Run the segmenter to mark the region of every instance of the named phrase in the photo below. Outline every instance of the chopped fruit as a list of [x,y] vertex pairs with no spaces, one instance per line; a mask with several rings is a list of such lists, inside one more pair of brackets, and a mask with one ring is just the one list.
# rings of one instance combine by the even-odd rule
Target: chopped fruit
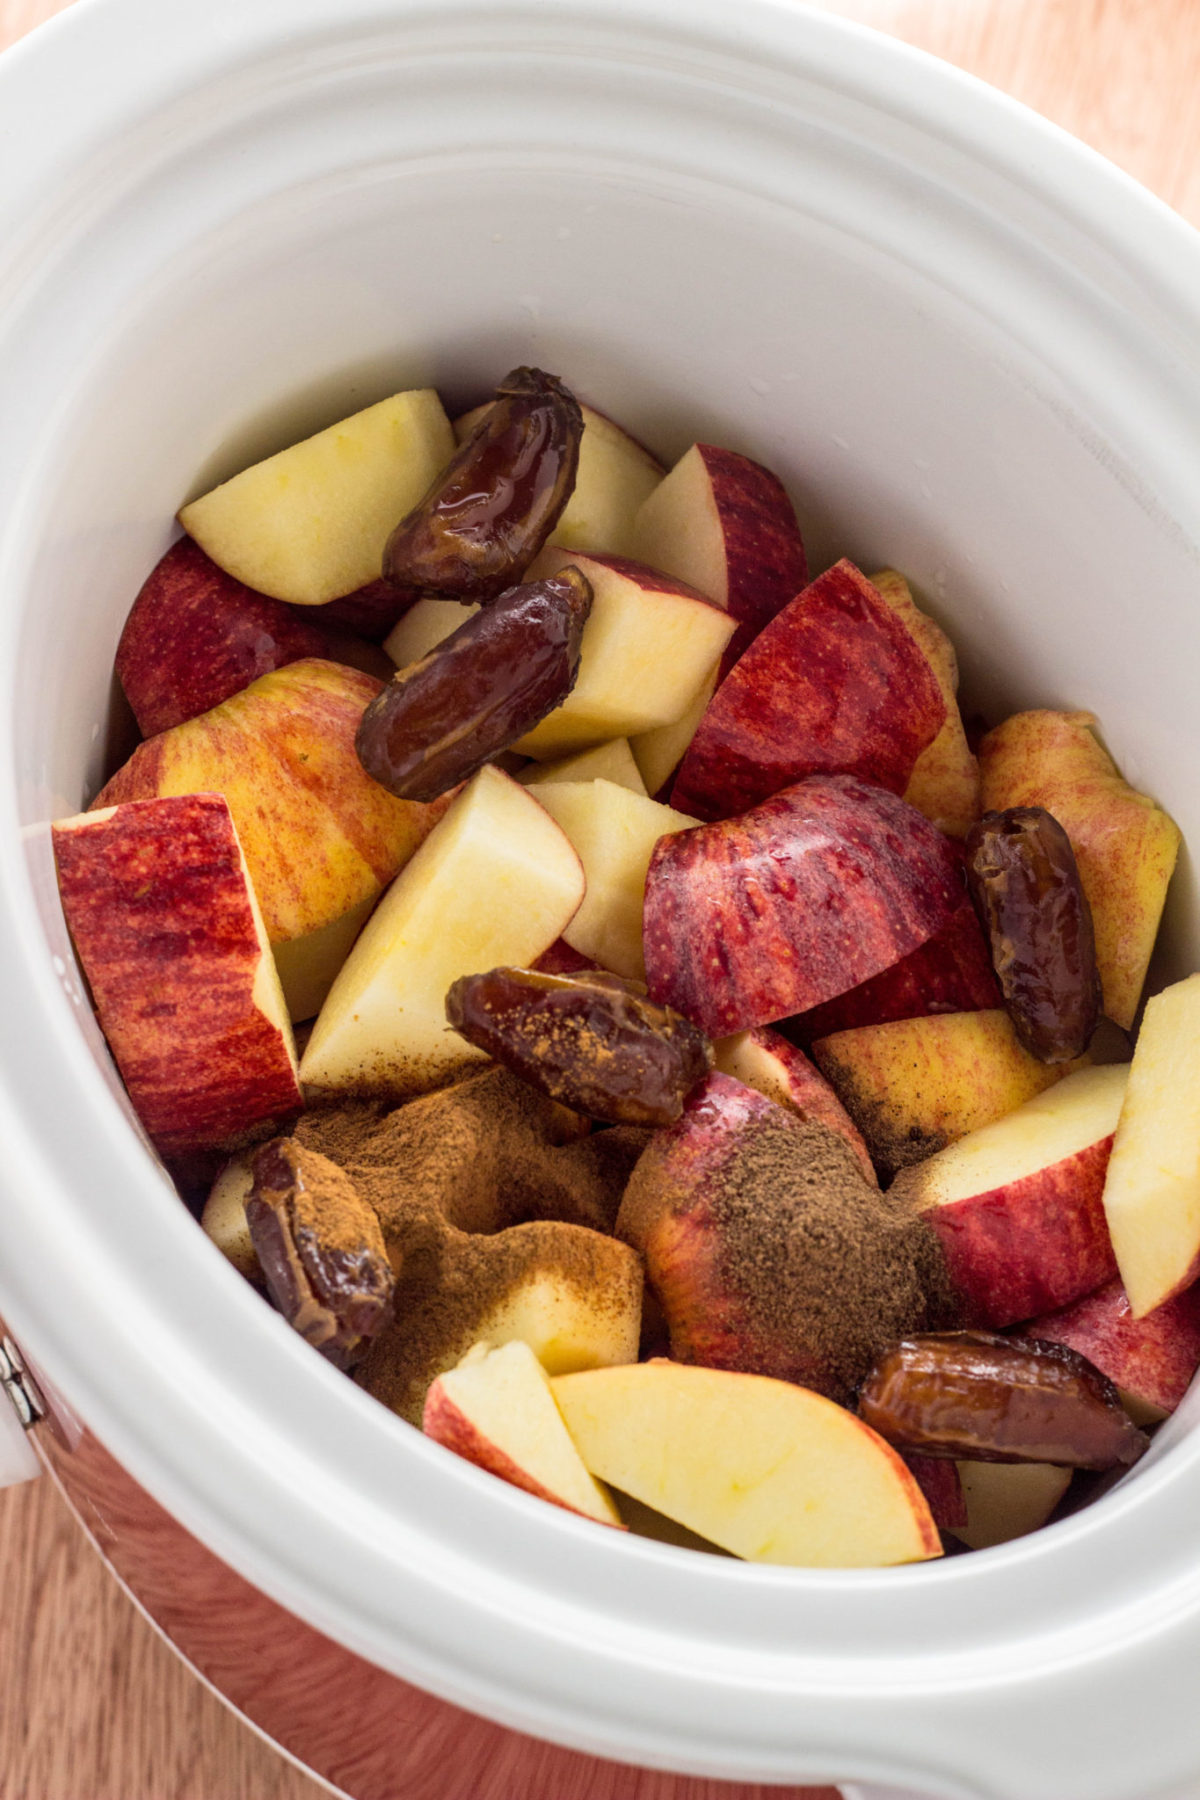
[[280,601],[253,591],[218,567],[197,544],[185,536],[167,550],[141,588],[125,624],[116,655],[116,671],[144,736],[152,736],[214,707],[271,670],[304,658],[328,656],[328,637]]
[[978,1322],[1000,1327],[1070,1303],[1110,1278],[1115,1266],[1100,1198],[1128,1071],[1120,1064],[1080,1070],[992,1123],[963,1137],[942,1152],[901,1172],[891,1190],[892,1197],[916,1208],[940,1239],[952,1280],[963,1298],[967,1316]]
[[935,1524],[942,1530],[960,1529],[968,1525],[967,1505],[957,1465],[948,1459],[929,1457],[907,1452],[904,1460],[926,1499]]
[[307,1021],[315,1017],[323,1005],[333,981],[348,957],[359,934],[374,908],[378,896],[373,894],[328,924],[296,938],[272,945],[277,969],[293,1022]]
[[803,1567],[873,1567],[922,1560],[941,1554],[940,1540],[923,1495],[903,1461],[857,1418],[820,1396],[785,1382],[721,1370],[691,1368],[658,1359],[644,1364],[569,1375],[552,1382],[555,1398],[585,1464],[593,1474],[743,1559]]
[[574,553],[550,546],[528,573],[540,579],[573,566],[591,583],[594,599],[583,643],[579,679],[565,703],[515,744],[517,751],[549,761],[615,737],[638,733],[674,722],[688,709],[730,636],[732,622],[703,596],[647,566],[610,555]]
[[865,1178],[873,1185],[879,1185],[865,1142],[826,1080],[798,1047],[776,1032],[762,1027],[720,1040],[714,1047],[715,1068],[806,1119],[825,1125],[843,1137],[857,1159]]
[[981,779],[978,763],[969,746],[957,703],[958,681],[957,659],[952,643],[936,622],[915,605],[907,580],[895,570],[883,570],[869,579],[905,624],[927,658],[946,705],[946,720],[937,736],[917,758],[903,797],[947,834],[962,839],[979,816]]
[[141,745],[96,798],[95,806],[203,791],[221,792],[229,803],[272,946],[311,936],[354,915],[352,925],[300,950],[296,1018],[306,1017],[314,989],[331,980],[363,913],[424,839],[445,806],[426,807],[390,796],[364,773],[354,749],[354,737],[365,705],[379,692],[379,683],[360,673],[323,661],[305,660],[271,672],[216,708]]
[[876,1166],[887,1180],[910,1165],[921,1163],[967,1135],[1002,1118],[1067,1075],[1076,1064],[1041,1064],[1019,1045],[1010,1019],[1003,1010],[933,1015],[844,1031],[812,1042],[811,1053],[865,1139]]
[[218,1173],[201,1214],[200,1223],[206,1234],[243,1277],[257,1284],[261,1283],[262,1275],[245,1215],[245,1205],[250,1193],[253,1179],[252,1154],[246,1150],[230,1158]]
[[729,1559],[731,1553],[631,1496],[619,1493],[616,1497],[621,1516],[629,1531],[634,1535],[680,1548]]
[[1090,714],[1035,711],[1014,715],[984,738],[980,747],[984,808],[998,810],[1016,806],[1040,806],[1051,812],[1068,834],[1092,914],[1105,1014],[1126,1030],[1134,1021],[1169,882],[1181,840],[1177,826],[1154,802],[1127,785],[1094,734],[1096,721]]
[[1072,1478],[1072,1470],[1045,1463],[995,1463],[960,1461],[957,1465],[967,1512],[966,1524],[948,1527],[959,1540],[976,1550],[993,1547],[1029,1533],[1046,1523],[1064,1496]]
[[[633,521],[639,507],[663,479],[663,468],[646,449],[604,414],[582,404],[583,429],[575,485],[551,537],[553,544],[574,550],[632,555]],[[462,444],[494,404],[489,402],[454,420],[455,437]]]
[[792,505],[781,483],[771,472],[745,456],[707,444],[695,444],[643,504],[633,525],[635,557],[684,581],[726,610],[738,628],[727,650],[725,666],[729,667],[764,626],[806,585],[807,567],[804,548]]
[[650,993],[690,1018],[715,1039],[808,1010],[896,963],[944,927],[963,901],[962,879],[956,850],[924,817],[895,796],[850,776],[821,776],[799,783],[737,819],[711,824],[669,837],[656,847],[647,877],[644,921],[645,957]]
[[675,722],[635,735],[629,742],[647,792],[653,797],[667,797],[664,791],[677,770],[716,689],[719,670],[718,664],[709,673],[692,702]]
[[496,399],[417,504],[396,525],[383,552],[382,575],[404,595],[487,604],[520,580],[554,528],[574,487],[583,423],[578,402],[556,377],[534,368],[523,367],[512,370],[498,386]]
[[679,1122],[652,1136],[630,1179],[617,1221],[617,1234],[644,1256],[648,1278],[668,1324],[672,1355],[683,1362],[776,1376],[846,1400],[879,1353],[900,1334],[944,1322],[943,1295],[949,1288],[938,1243],[926,1226],[869,1184],[846,1141],[820,1122],[806,1121],[724,1074],[715,1073],[693,1092]]
[[402,670],[420,661],[480,610],[477,605],[464,605],[452,600],[425,598],[418,601],[407,610],[384,639],[383,647],[391,661]]
[[470,618],[419,662],[400,670],[365,709],[356,737],[357,752],[366,772],[391,793],[410,800],[432,801],[469,777],[560,704],[575,682],[592,595],[587,579],[571,567],[556,575],[512,587]]
[[183,527],[223,569],[259,592],[294,603],[313,605],[350,595],[379,576],[384,547],[397,519],[419,500],[453,452],[453,433],[436,393],[428,389],[403,392],[351,416],[253,466],[183,508],[179,516]]
[[987,813],[967,837],[965,866],[970,893],[989,940],[1006,1007],[1021,1044],[1042,1062],[1066,1062],[1084,1053],[1100,1021],[1101,999],[1091,916],[1067,833],[1043,808],[1027,807]]
[[711,1050],[702,1035],[679,1015],[648,1000],[636,984],[606,973],[563,977],[514,968],[500,968],[462,978],[453,984],[446,998],[446,1018],[459,1033],[530,1084],[577,1111],[600,1121],[652,1127],[669,1124],[680,1116],[687,1094],[711,1067]]
[[1147,1005],[1128,1074],[1128,1083],[1102,1199],[1117,1261],[1135,1319],[1140,1319],[1192,1284],[1200,1273],[1200,975],[1193,975],[1152,998]]
[[527,789],[487,766],[475,776],[379,904],[341,970],[318,1017],[301,1066],[302,1081],[312,1089],[331,1093],[404,1096],[443,1085],[483,1055],[446,1027],[444,994],[459,976],[506,963],[526,967],[562,933],[583,900],[585,881],[580,861],[563,832]]
[[1193,1285],[1139,1319],[1134,1318],[1123,1284],[1116,1278],[1067,1308],[1029,1321],[1021,1335],[1063,1343],[1083,1355],[1115,1383],[1127,1411],[1138,1425],[1156,1424],[1178,1407],[1200,1363],[1200,1287]]
[[289,1325],[338,1367],[347,1370],[362,1357],[370,1343],[391,1321],[394,1278],[375,1213],[362,1201],[346,1174],[328,1159],[285,1137],[263,1146],[254,1155],[252,1190],[245,1206],[247,1225],[270,1295]]
[[862,1386],[858,1402],[863,1419],[886,1440],[907,1452],[991,1462],[1040,1462],[1096,1470],[1129,1465],[1142,1455],[1150,1442],[1123,1411],[1114,1385],[1083,1357],[1061,1344],[1024,1341],[975,1330],[905,1339],[879,1361]]
[[301,1108],[291,1029],[256,899],[229,808],[218,794],[202,793],[105,808],[58,822],[51,829],[63,907],[104,1031],[138,1117],[159,1151],[167,1160],[257,1136]]
[[534,764],[517,777],[526,785],[537,787],[547,783],[592,781],[600,779],[609,781],[643,797],[649,797],[627,738],[618,738],[552,763]]
[[717,689],[684,758],[672,792],[679,806],[705,819],[728,818],[812,774],[851,774],[901,794],[920,753],[934,740],[946,720],[946,706],[928,661],[904,624],[851,562],[842,561],[799,593],[755,639]]
[[423,1412],[423,1432],[446,1448],[529,1493],[604,1524],[625,1529],[608,1493],[587,1471],[567,1431],[544,1369],[526,1343],[517,1340],[496,1348],[476,1344],[455,1368],[440,1376],[429,1389]]
[[695,821],[607,779],[582,782],[541,785],[531,790],[564,831],[580,857],[586,878],[586,896],[562,933],[568,944],[606,969],[639,980],[644,976],[643,917],[647,870],[658,842],[667,834],[686,831]]

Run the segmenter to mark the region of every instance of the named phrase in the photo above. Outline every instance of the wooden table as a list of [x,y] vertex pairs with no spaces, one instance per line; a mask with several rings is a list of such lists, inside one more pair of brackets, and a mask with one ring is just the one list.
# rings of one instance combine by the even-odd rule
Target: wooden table
[[[324,1791],[263,1744],[183,1668],[102,1569],[48,1482],[0,1496],[0,1800],[311,1800]],[[952,61],[1018,97],[1095,146],[1200,226],[1200,7],[1195,0],[824,0],[826,9],[877,26]],[[10,42],[61,8],[65,0],[0,0],[0,45]]]

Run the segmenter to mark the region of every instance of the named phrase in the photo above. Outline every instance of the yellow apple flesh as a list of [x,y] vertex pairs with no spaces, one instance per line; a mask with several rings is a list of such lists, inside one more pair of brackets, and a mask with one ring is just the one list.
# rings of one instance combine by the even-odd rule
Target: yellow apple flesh
[[627,738],[618,738],[553,763],[535,764],[518,775],[523,784],[537,788],[549,783],[582,782],[605,780],[627,789],[634,794],[649,797]]
[[967,1526],[951,1528],[954,1536],[974,1550],[993,1547],[1023,1536],[1045,1524],[1063,1497],[1071,1481],[1073,1470],[1049,1464],[994,1463],[963,1461],[957,1464],[967,1509]]
[[399,620],[384,640],[383,648],[397,668],[405,668],[421,660],[445,638],[464,624],[481,609],[475,604],[461,604],[452,600],[425,598],[416,602]]
[[682,761],[717,686],[720,664],[715,664],[687,709],[675,722],[632,736],[630,744],[647,793],[657,798]]

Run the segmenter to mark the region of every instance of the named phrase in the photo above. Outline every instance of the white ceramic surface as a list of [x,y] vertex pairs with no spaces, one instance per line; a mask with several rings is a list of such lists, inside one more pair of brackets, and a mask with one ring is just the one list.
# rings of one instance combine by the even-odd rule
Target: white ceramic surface
[[[333,1637],[430,1689],[531,1731],[635,1761],[751,1779],[857,1778],[993,1800],[1150,1800],[1200,1771],[1192,1676],[1200,1650],[1200,1405],[1194,1395],[1143,1464],[1102,1506],[1003,1551],[910,1570],[834,1574],[743,1567],[604,1534],[490,1480],[392,1420],[298,1342],[202,1240],[140,1147],[86,1007],[55,899],[45,823],[89,795],[101,769],[112,652],[125,610],[183,498],[257,454],[399,386],[432,381],[466,402],[517,360],[550,366],[670,457],[699,435],[758,454],[791,485],[818,564],[838,552],[907,569],[954,631],[972,699],[991,712],[1019,703],[1090,706],[1129,777],[1154,791],[1200,844],[1197,557],[1200,534],[1200,255],[1194,234],[1132,183],[1015,105],[887,40],[773,0],[523,0],[86,0],[0,63],[0,596],[0,1134],[0,1309],[86,1419],[138,1479],[236,1568]],[[1170,974],[1200,962],[1194,877],[1188,863],[1172,900]]]

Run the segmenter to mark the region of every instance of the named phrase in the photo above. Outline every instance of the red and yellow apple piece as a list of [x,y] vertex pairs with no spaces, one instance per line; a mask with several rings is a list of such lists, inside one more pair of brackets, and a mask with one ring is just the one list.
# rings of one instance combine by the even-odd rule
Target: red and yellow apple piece
[[448,1028],[444,995],[458,977],[505,964],[528,966],[557,939],[577,911],[586,891],[582,866],[566,835],[527,788],[487,765],[464,788],[377,907],[337,977],[317,1019],[300,1068],[305,1086],[325,1094],[403,1096],[439,1087],[483,1056]]
[[1055,817],[1070,839],[1092,915],[1105,1014],[1126,1030],[1133,1025],[1181,837],[1177,825],[1153,801],[1126,783],[1095,735],[1096,720],[1089,714],[1041,710],[1015,714],[984,738],[980,746],[983,808],[998,811],[1017,806],[1042,806]]
[[531,1494],[598,1522],[624,1529],[620,1516],[604,1488],[589,1474],[566,1429],[546,1373],[526,1343],[516,1340],[495,1348],[476,1344],[456,1367],[435,1379],[426,1397],[422,1423],[425,1434],[453,1452]]
[[795,1112],[801,1119],[815,1120],[841,1135],[853,1152],[865,1177],[874,1186],[878,1180],[865,1143],[829,1084],[799,1048],[775,1031],[758,1027],[721,1040],[714,1045],[715,1068],[776,1103]]
[[1023,1536],[1047,1523],[1069,1487],[1074,1471],[1051,1464],[961,1461],[957,1464],[967,1515],[965,1524],[947,1526],[954,1536],[974,1550],[990,1548]]
[[426,389],[400,392],[252,466],[184,507],[178,516],[184,528],[224,570],[260,593],[297,604],[316,605],[349,595],[379,577],[384,547],[395,524],[419,501],[454,451],[453,434],[436,392]]
[[935,1525],[942,1530],[959,1530],[968,1525],[967,1505],[957,1464],[953,1460],[905,1452],[904,1460],[926,1499]]
[[947,720],[946,704],[927,658],[904,623],[854,565],[843,560],[804,589],[762,630],[719,686],[696,731],[676,777],[672,796],[681,809],[710,820],[741,812],[807,776],[820,773],[849,773],[901,794],[919,756],[935,739]]
[[246,1139],[302,1107],[291,1029],[255,896],[229,808],[219,794],[200,793],[105,808],[59,822],[51,829],[64,913],[95,1000],[99,1019],[139,1119],[157,1148],[168,1159]]
[[922,815],[891,793],[850,776],[815,776],[783,791],[739,818],[686,830],[661,841],[654,852],[647,877],[644,922],[645,957],[650,991],[717,1038],[806,1011],[895,964],[945,927],[964,900],[958,852]]
[[552,1383],[555,1398],[585,1465],[599,1478],[745,1560],[804,1567],[876,1567],[940,1556],[941,1541],[919,1486],[900,1457],[851,1413],[804,1388],[754,1375],[688,1367],[658,1359],[646,1363],[563,1376]]
[[1143,1426],[1161,1421],[1178,1407],[1200,1363],[1200,1286],[1193,1284],[1140,1318],[1135,1318],[1122,1282],[1117,1277],[1068,1307],[1032,1320],[1023,1327],[1023,1335],[1063,1343],[1082,1354],[1117,1385],[1125,1408],[1136,1424]]
[[948,1148],[899,1174],[890,1192],[893,1199],[910,1205],[938,1235],[952,1281],[973,1323],[998,1328],[1070,1304],[1111,1278],[1116,1268],[1100,1196],[1129,1071],[1118,1065],[1081,1069],[994,1122],[964,1136]]

